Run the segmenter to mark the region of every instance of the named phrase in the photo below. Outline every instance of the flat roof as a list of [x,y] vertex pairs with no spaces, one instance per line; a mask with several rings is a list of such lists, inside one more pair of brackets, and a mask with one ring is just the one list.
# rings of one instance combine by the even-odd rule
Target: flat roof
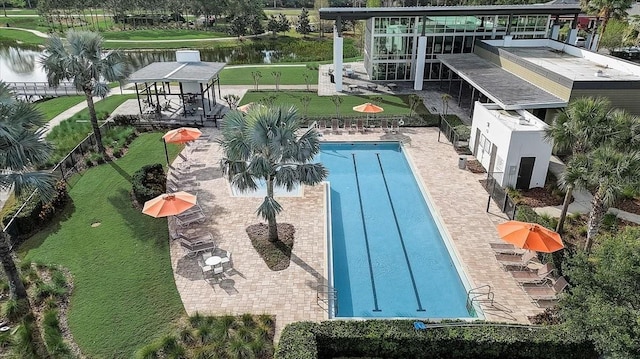
[[581,9],[579,4],[534,4],[532,5],[487,5],[465,6],[438,6],[416,7],[396,7],[374,8],[354,8],[350,7],[334,8],[323,8],[319,9],[320,19],[331,20],[335,20],[339,17],[343,20],[358,20],[367,19],[373,17],[389,17],[436,16],[451,16],[474,15],[478,16],[489,15],[540,15],[544,14],[553,15],[571,15],[580,13]]
[[437,55],[438,59],[451,70],[505,110],[548,108],[559,108],[567,106],[567,102],[519,77],[474,54],[449,54],[447,55]]
[[226,64],[219,62],[154,62],[135,72],[129,76],[128,81],[132,83],[153,82],[190,82],[207,83],[219,73]]
[[[571,55],[565,52],[547,47],[498,47],[520,58],[574,81],[600,81],[604,82],[613,81],[640,81],[640,76],[627,72],[611,68],[588,59]],[[596,76],[597,71],[602,71],[602,76]]]

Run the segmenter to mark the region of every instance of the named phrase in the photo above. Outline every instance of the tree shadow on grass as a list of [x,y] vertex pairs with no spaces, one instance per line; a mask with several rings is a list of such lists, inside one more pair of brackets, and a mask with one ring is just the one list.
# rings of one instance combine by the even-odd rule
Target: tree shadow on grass
[[[130,192],[124,189],[119,189],[107,198],[114,208],[120,215],[120,221],[132,231],[132,240],[139,240],[147,238],[155,242],[159,246],[167,246],[169,237],[167,219],[165,218],[153,218],[144,214],[133,206],[132,198]],[[162,235],[149,236],[149,234],[154,232]]]
[[40,247],[49,236],[50,235],[58,232],[61,228],[62,223],[71,218],[76,209],[75,205],[71,199],[57,215],[53,217],[50,223],[36,232],[29,234],[20,234],[16,237],[11,233],[11,229],[7,231],[12,235],[13,245],[13,250],[19,253],[20,257],[26,255],[29,250]]
[[116,163],[113,161],[108,161],[107,163],[119,174],[126,180],[130,183],[131,183],[131,175],[130,175]]

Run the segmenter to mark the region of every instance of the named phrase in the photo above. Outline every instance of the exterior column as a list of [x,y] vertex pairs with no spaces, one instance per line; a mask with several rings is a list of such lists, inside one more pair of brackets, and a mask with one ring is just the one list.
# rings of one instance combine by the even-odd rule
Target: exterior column
[[560,25],[554,22],[551,29],[551,34],[550,38],[557,41],[559,39],[559,35]]
[[426,53],[427,38],[424,36],[420,36],[418,39],[418,45],[416,59],[416,63],[414,76],[414,90],[423,90],[424,74]]
[[567,43],[571,45],[575,45],[575,42],[577,37],[578,31],[577,27],[578,21],[578,15],[576,14],[571,24],[571,29],[568,36]]
[[341,92],[343,89],[342,83],[343,77],[343,37],[341,37],[337,27],[334,27],[333,55],[334,75],[335,84],[335,88],[337,92]]
[[594,34],[593,34],[590,40],[589,49],[592,51],[596,52],[598,48],[599,36],[600,35],[596,33]]

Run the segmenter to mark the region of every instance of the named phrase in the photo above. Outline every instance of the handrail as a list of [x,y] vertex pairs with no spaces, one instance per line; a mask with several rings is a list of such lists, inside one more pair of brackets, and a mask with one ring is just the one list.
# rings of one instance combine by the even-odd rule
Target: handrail
[[[338,312],[338,294],[337,290],[329,285],[320,284],[316,286],[316,297],[317,303],[320,307],[322,302],[328,304],[328,310],[332,312],[330,314],[330,318],[335,317]],[[325,294],[326,298],[322,298],[321,294]]]
[[474,303],[489,303],[490,307],[494,305],[494,294],[492,290],[490,285],[484,285],[470,289],[467,293],[466,304],[468,310],[470,311],[474,310]]

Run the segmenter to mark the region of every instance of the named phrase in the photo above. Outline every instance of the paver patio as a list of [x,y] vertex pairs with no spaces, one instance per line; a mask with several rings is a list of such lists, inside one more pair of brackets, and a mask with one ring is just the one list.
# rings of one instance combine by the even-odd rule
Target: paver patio
[[[305,187],[303,197],[279,197],[284,210],[278,218],[280,223],[292,223],[297,230],[290,268],[275,273],[269,270],[252,246],[245,231],[247,226],[261,222],[255,212],[262,198],[232,197],[230,188],[219,169],[219,163],[222,153],[218,145],[211,141],[187,156],[203,166],[190,168],[199,180],[198,198],[208,217],[207,223],[192,226],[186,232],[209,231],[214,235],[221,249],[232,252],[234,270],[221,284],[210,284],[204,280],[196,260],[186,257],[176,240],[171,247],[172,262],[176,283],[188,315],[198,312],[211,315],[253,313],[276,314],[276,338],[287,323],[304,320],[318,321],[327,319],[327,312],[316,303],[316,286],[326,281],[325,220],[325,186]],[[510,275],[501,269],[488,243],[501,241],[494,226],[507,218],[492,203],[489,214],[485,211],[488,196],[478,181],[485,177],[457,168],[458,155],[443,136],[441,142],[437,142],[437,128],[403,128],[402,133],[411,139],[406,151],[429,195],[440,219],[445,226],[472,287],[490,285],[495,295],[495,306],[483,306],[486,320],[528,323],[527,317],[540,312]],[[342,135],[323,135],[324,140],[358,141],[388,139],[388,136],[379,131],[366,134]],[[206,129],[215,135],[219,134],[218,130]]]

